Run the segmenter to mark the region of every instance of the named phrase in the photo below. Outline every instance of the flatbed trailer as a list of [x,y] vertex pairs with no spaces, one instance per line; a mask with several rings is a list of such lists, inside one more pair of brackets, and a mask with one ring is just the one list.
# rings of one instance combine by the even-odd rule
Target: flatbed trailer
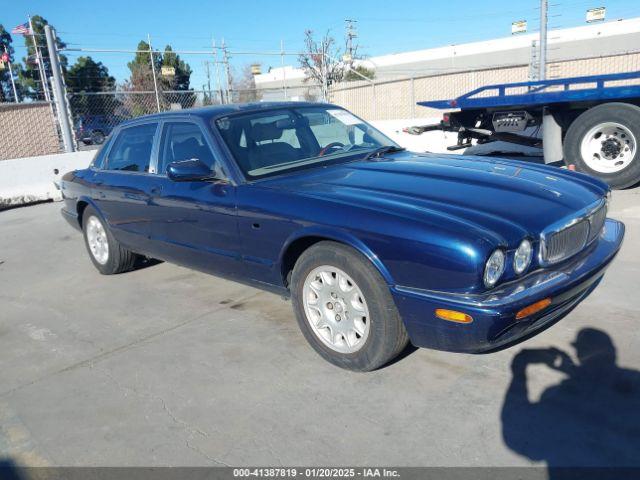
[[457,143],[447,148],[451,150],[469,148],[474,140],[479,144],[499,141],[540,148],[546,164],[562,161],[568,166],[606,181],[613,188],[626,188],[640,182],[640,72],[624,73],[491,85],[478,88],[454,99],[418,102],[418,105],[447,111],[438,124],[409,127],[406,131],[411,134],[419,134],[429,131],[439,130],[458,133]]

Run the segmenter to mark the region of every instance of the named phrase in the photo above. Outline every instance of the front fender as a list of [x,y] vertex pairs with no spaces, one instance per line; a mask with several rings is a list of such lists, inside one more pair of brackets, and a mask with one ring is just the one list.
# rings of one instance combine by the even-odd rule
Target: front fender
[[304,238],[310,238],[319,237],[324,239],[338,242],[350,246],[363,255],[372,263],[382,276],[386,283],[391,286],[396,285],[389,271],[376,254],[362,241],[353,234],[342,229],[338,229],[324,226],[311,226],[296,231],[287,238],[280,252],[278,266],[281,270],[285,256],[290,246],[295,242]]

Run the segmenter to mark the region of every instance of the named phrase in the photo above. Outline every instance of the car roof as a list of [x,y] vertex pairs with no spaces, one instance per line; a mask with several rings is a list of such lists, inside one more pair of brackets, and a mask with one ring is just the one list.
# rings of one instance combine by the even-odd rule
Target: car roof
[[207,118],[242,112],[256,112],[281,108],[322,106],[323,107],[332,106],[331,104],[315,102],[286,101],[280,102],[263,102],[241,103],[219,105],[167,111],[138,117],[122,122],[121,125],[126,125],[144,120],[166,119],[171,117],[186,116],[195,116]]

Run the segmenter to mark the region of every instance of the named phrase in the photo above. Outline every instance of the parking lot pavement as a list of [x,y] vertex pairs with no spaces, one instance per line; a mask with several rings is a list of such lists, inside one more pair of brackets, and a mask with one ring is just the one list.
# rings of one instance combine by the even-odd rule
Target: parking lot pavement
[[[626,221],[627,235],[623,249],[599,288],[559,324],[521,345],[499,353],[477,356],[418,350],[377,372],[362,374],[346,372],[324,362],[308,347],[297,327],[289,303],[273,295],[168,264],[157,264],[134,272],[108,277],[99,275],[89,261],[80,234],[69,227],[59,215],[60,204],[48,204],[0,212],[0,458],[33,465],[421,465],[529,465],[536,456],[520,453],[503,436],[505,395],[512,380],[511,360],[524,348],[556,347],[576,358],[572,342],[584,327],[600,328],[613,339],[619,366],[640,370],[638,285],[640,278],[640,189],[615,192],[611,216]],[[536,401],[547,388],[565,377],[542,363],[528,367],[529,400]],[[602,420],[586,416],[585,424]]]

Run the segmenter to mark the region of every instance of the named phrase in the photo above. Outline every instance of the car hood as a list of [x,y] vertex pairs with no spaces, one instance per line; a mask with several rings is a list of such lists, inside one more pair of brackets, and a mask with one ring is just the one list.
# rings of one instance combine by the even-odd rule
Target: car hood
[[364,160],[318,168],[272,178],[259,183],[270,188],[286,189],[299,195],[317,197],[330,201],[340,202],[442,227],[448,224],[458,232],[461,226],[472,235],[481,236],[492,242],[506,242],[511,245],[520,241],[525,235],[537,235],[548,226],[577,212],[605,196],[609,187],[597,179],[552,167],[511,160],[470,156],[419,154],[404,152],[373,160]]

